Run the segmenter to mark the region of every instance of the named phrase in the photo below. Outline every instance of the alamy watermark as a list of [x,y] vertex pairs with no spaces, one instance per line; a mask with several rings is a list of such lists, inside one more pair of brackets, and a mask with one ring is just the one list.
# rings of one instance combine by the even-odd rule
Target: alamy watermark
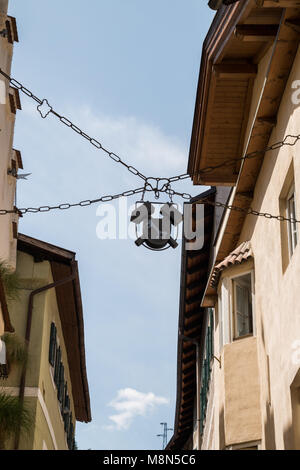
[[298,105],[300,104],[300,80],[296,80],[294,81],[293,81],[291,86],[293,90],[294,89],[296,90],[292,93],[291,100],[293,104]]
[[183,233],[185,240],[185,244],[186,250],[200,250],[204,244],[204,204],[184,204],[182,208],[181,204],[165,203],[138,202],[128,206],[128,199],[124,197],[119,199],[117,204],[100,204],[97,209],[96,214],[100,219],[97,224],[96,231],[97,237],[101,240],[123,240],[130,239],[135,241],[139,240],[144,241],[150,240],[154,245],[160,241],[167,241],[171,240],[171,243],[181,239]]

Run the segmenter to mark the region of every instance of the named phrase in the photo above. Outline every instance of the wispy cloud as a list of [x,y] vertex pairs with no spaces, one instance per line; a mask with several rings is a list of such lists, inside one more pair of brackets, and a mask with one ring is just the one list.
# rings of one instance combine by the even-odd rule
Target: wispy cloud
[[151,392],[147,393],[143,393],[131,388],[126,388],[118,391],[117,397],[107,405],[111,407],[118,413],[109,416],[109,419],[114,423],[104,428],[111,430],[125,430],[129,428],[133,420],[137,416],[145,416],[157,406],[169,404],[169,400],[163,397],[160,397]]
[[[64,114],[88,134],[100,141],[103,146],[119,155],[128,163],[139,168],[143,172],[152,176],[163,176],[178,171],[180,172],[185,170],[187,158],[187,149],[185,149],[183,144],[176,136],[168,135],[157,126],[152,123],[146,122],[135,116],[109,116],[94,111],[88,106],[78,106],[63,110]],[[40,119],[39,115],[34,104],[26,102],[23,107],[23,113],[31,118]],[[77,145],[78,141],[76,136],[72,136],[72,132],[65,129],[67,140]]]

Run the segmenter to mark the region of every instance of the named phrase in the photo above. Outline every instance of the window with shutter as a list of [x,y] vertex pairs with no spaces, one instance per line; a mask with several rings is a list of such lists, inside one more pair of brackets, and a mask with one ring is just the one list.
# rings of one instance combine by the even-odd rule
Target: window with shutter
[[49,354],[49,362],[54,368],[55,363],[55,359],[57,344],[56,340],[57,332],[55,324],[52,321],[51,325],[50,334]]
[[72,418],[72,413],[70,413],[69,423],[69,427],[67,436],[67,440],[68,446],[70,450],[72,449],[74,434],[74,428]]
[[59,380],[60,369],[61,357],[61,351],[60,346],[57,351],[55,362],[54,377],[54,381],[57,388],[58,388]]
[[59,382],[57,388],[58,395],[58,399],[61,404],[63,404],[64,392],[65,383],[64,376],[64,367],[61,361],[60,365],[59,376]]

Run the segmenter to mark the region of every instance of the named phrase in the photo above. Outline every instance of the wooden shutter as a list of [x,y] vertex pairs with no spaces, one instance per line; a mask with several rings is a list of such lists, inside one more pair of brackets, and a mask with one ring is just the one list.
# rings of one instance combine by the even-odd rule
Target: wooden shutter
[[73,445],[73,439],[74,429],[72,417],[72,411],[70,414],[69,422],[69,426],[67,438],[67,441],[68,445],[70,451],[71,450]]
[[55,384],[57,387],[58,389],[59,381],[60,368],[61,358],[61,351],[60,346],[57,351],[55,362],[54,379]]
[[64,392],[64,387],[65,383],[64,378],[64,367],[61,361],[60,366],[59,375],[58,392],[58,399],[61,404],[63,404]]
[[56,341],[57,332],[55,324],[52,321],[51,325],[50,334],[49,354],[49,362],[54,368],[55,363],[56,347],[57,346]]

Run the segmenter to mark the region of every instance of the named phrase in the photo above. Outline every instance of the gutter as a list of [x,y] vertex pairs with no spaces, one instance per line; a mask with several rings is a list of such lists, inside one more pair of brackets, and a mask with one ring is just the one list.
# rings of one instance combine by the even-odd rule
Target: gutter
[[[71,263],[72,274],[62,279],[52,283],[46,285],[31,292],[29,298],[27,313],[27,319],[25,337],[27,348],[29,348],[30,339],[33,313],[34,300],[35,296],[41,293],[51,289],[65,284],[74,281],[76,274],[74,270],[74,262]],[[27,368],[26,364],[23,367],[20,381],[19,398],[22,405],[24,400]],[[20,440],[21,428],[19,427],[15,437],[15,445],[14,449],[18,451]]]

